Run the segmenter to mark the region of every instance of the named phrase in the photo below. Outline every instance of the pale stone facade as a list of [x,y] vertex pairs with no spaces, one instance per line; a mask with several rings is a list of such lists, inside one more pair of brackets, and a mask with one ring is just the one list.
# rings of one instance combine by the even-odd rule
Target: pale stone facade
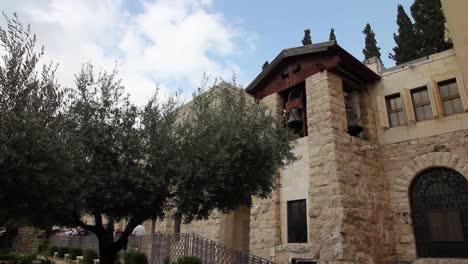
[[[296,62],[303,65],[302,71],[311,73],[304,78],[307,115],[307,135],[295,141],[295,153],[302,158],[279,172],[281,186],[267,201],[254,198],[250,211],[243,209],[242,214],[250,217],[248,233],[249,243],[248,249],[233,241],[247,236],[219,235],[231,231],[238,223],[226,220],[229,216],[218,215],[206,223],[194,223],[182,230],[198,233],[279,263],[291,263],[292,258],[306,258],[322,263],[394,263],[405,262],[421,264],[468,263],[468,259],[432,258],[422,258],[418,256],[412,219],[409,193],[412,182],[421,172],[436,167],[452,169],[468,179],[468,34],[465,29],[468,24],[468,0],[442,0],[449,33],[454,45],[453,49],[385,70],[377,59],[367,61],[369,69],[378,74],[380,80],[364,79],[359,89],[352,89],[358,98],[360,117],[359,121],[364,130],[359,136],[351,136],[348,132],[345,93],[344,83],[349,82],[349,76],[321,61],[313,62],[318,70],[312,72],[305,61]],[[282,85],[297,85],[293,80],[283,80],[267,69],[246,89],[275,113],[280,113],[283,109]],[[306,200],[307,220],[307,243],[288,243],[288,226],[287,201]],[[445,116],[437,89],[439,81],[456,80],[464,112]],[[428,88],[432,115],[429,120],[415,122],[415,104],[411,100],[412,90],[423,86]],[[390,127],[386,98],[395,94],[401,94],[406,121],[404,125]],[[285,51],[270,64],[276,70],[300,60]],[[349,56],[339,52],[340,61],[351,60],[344,67],[358,75],[363,71]],[[307,54],[321,54],[324,44],[318,44],[316,48],[303,48]],[[245,233],[244,227],[238,228],[238,233]]]

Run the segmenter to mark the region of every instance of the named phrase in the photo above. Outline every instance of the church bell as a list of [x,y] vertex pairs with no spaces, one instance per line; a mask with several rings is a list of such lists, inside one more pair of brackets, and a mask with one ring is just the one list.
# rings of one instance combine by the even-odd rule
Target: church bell
[[287,122],[288,126],[289,125],[299,122],[302,122],[302,117],[300,109],[294,108],[290,110],[289,115]]
[[359,125],[359,122],[352,108],[348,108],[347,110],[346,108],[347,117],[348,129],[348,133],[353,136],[355,136],[362,132],[363,131],[363,127]]

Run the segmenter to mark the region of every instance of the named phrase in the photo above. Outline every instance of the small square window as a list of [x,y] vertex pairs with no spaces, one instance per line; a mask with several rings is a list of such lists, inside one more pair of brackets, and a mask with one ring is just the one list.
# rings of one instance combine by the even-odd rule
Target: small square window
[[411,90],[411,95],[415,114],[416,120],[417,121],[422,121],[432,119],[432,110],[427,87],[423,87]]
[[287,221],[288,227],[287,225],[288,237],[288,243],[307,243],[307,220],[306,203],[305,199],[301,200],[289,201],[287,203]]
[[456,79],[446,80],[448,81],[438,82],[438,86],[442,102],[444,113],[445,115],[449,115],[457,113],[463,112],[463,108],[460,96],[457,85]]
[[390,123],[390,127],[394,127],[404,125],[406,121],[406,119],[403,110],[402,102],[400,94],[395,94],[386,97],[387,110],[388,116]]

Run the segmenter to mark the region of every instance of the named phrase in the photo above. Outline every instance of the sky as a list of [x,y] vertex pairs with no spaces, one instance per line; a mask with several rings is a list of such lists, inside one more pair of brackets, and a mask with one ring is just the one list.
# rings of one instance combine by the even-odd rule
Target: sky
[[[396,17],[397,4],[402,4],[408,13],[413,0],[324,0],[295,0],[287,1],[265,0],[75,0],[0,0],[0,10],[10,16],[15,11],[23,23],[31,25],[32,32],[37,35],[38,45],[46,47],[42,63],[55,62],[59,64],[57,77],[62,86],[73,87],[75,74],[79,72],[83,63],[91,62],[96,68],[109,71],[116,67],[132,101],[139,105],[144,105],[158,87],[162,97],[181,89],[184,98],[188,98],[201,83],[204,73],[213,80],[218,77],[230,81],[235,74],[237,84],[245,87],[260,73],[262,64],[267,60],[271,62],[282,49],[300,46],[304,29],[310,28],[313,43],[328,41],[330,28],[334,28],[338,43],[359,60],[363,60],[364,36],[361,32],[366,23],[370,23],[375,33],[385,66],[389,67],[395,64],[387,58],[394,46],[393,33],[397,32]],[[5,20],[1,19],[0,26],[5,27]]]

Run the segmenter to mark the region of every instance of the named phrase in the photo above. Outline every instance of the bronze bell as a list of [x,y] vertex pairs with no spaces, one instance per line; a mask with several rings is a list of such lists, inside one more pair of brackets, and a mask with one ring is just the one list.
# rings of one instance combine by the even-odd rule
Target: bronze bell
[[290,110],[289,115],[287,122],[288,125],[299,122],[302,122],[302,117],[300,109],[294,108]]
[[355,136],[362,132],[363,130],[362,126],[359,125],[359,122],[354,113],[353,109],[349,108],[346,109],[348,128],[348,133],[353,136]]

